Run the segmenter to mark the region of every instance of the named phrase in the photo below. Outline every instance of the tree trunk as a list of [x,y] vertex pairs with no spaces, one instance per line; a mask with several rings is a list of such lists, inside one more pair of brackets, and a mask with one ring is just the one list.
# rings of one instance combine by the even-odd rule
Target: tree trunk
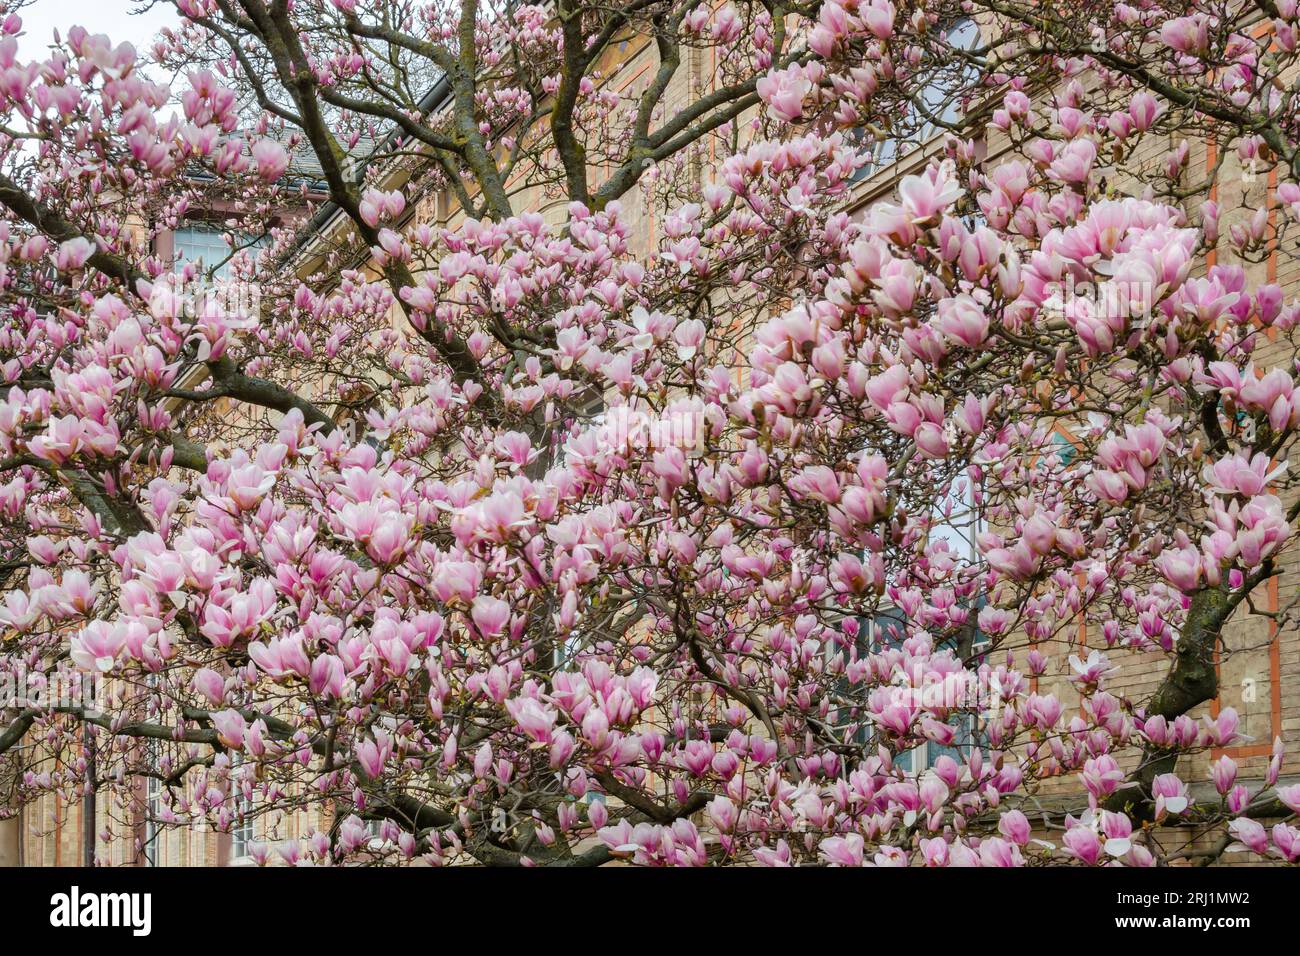
[[[1170,670],[1153,696],[1147,711],[1147,717],[1159,715],[1170,721],[1203,703],[1215,699],[1219,690],[1215,651],[1222,627],[1239,602],[1224,587],[1206,588],[1199,591],[1193,596]],[[1136,813],[1144,818],[1151,813],[1150,788],[1155,776],[1174,771],[1178,754],[1150,745],[1144,750],[1142,760],[1125,785],[1116,791],[1107,803],[1108,809]]]

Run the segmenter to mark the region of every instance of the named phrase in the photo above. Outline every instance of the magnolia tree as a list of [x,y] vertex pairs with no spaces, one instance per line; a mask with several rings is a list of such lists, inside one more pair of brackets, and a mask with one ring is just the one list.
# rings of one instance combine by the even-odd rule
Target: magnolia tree
[[[44,794],[97,794],[105,838],[134,839],[144,814],[160,829],[265,819],[258,861],[487,863],[496,865],[1125,864],[1300,858],[1300,787],[1281,786],[1282,742],[1249,775],[1217,752],[1243,742],[1230,702],[1210,716],[1225,625],[1255,609],[1295,547],[1296,305],[1277,284],[1247,282],[1251,261],[1295,255],[1290,220],[1300,209],[1295,2],[1076,4],[1059,17],[1037,4],[639,0],[619,4],[180,0],[180,22],[145,55],[73,27],[34,63],[16,57],[20,14],[8,14],[2,41],[0,493],[5,674],[47,690],[96,675],[94,700],[25,693],[0,701],[6,813]],[[202,208],[230,217],[229,295],[192,295],[213,268],[161,260],[151,239]],[[1277,184],[1263,209],[1219,236],[1223,156],[1236,155]],[[891,196],[850,217],[850,186],[883,156],[916,160]],[[449,229],[406,211],[439,190],[467,214]],[[651,66],[640,83],[614,93],[617,62],[643,45]],[[283,211],[328,199],[312,236]],[[654,247],[632,231],[633,206],[657,213]],[[306,153],[316,156],[324,198],[293,173]],[[567,200],[560,226],[516,205]],[[318,828],[302,840],[280,838],[290,814]],[[1272,624],[1294,628],[1293,595],[1282,593]]]

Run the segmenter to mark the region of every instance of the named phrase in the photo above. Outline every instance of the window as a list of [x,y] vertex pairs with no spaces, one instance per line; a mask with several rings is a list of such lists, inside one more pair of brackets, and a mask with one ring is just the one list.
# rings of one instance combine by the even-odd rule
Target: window
[[252,818],[244,814],[243,808],[241,807],[241,814],[236,824],[231,830],[231,858],[236,859],[248,855],[250,845],[254,838],[254,826]]
[[385,843],[383,828],[384,820],[377,818],[369,819],[365,822],[366,830],[370,838],[367,845],[371,850],[378,850],[382,849]]
[[[602,395],[597,394],[576,398],[576,418],[573,433],[580,431],[594,434],[603,445],[618,444],[621,438],[616,430],[622,421],[611,421],[608,407]],[[576,668],[578,655],[582,651],[586,638],[580,628],[575,627],[566,634],[560,635],[552,650],[552,665],[556,671]],[[540,476],[557,459],[555,452],[549,451],[540,455],[525,473],[531,476]],[[583,599],[583,612],[590,609],[590,598]]]
[[[967,699],[974,684],[974,672],[966,671],[970,684],[938,685],[932,690],[954,706],[946,722],[955,728],[954,740],[947,745],[926,741],[896,757],[895,764],[907,773],[919,773],[934,766],[938,759],[945,755],[960,763],[975,746],[984,746],[984,739],[979,726],[978,698]],[[904,636],[903,621],[899,612],[892,612],[888,615],[878,616],[870,625],[874,644],[900,642]],[[972,642],[975,649],[987,644],[987,639],[977,631]],[[939,646],[955,648],[957,639],[953,638]]]
[[[920,86],[920,95],[908,103],[893,130],[896,134],[869,147],[871,158],[853,174],[852,181],[858,181],[893,162],[927,141],[961,118],[962,110],[961,95],[979,76],[973,65],[962,62],[957,68],[946,62],[922,68],[917,75]],[[943,33],[944,44],[949,48],[967,51],[976,49],[980,40],[979,30],[973,19],[963,18],[952,23]],[[853,132],[860,143],[865,137],[865,131],[860,129]]]
[[[954,124],[961,116],[961,94],[978,77],[975,68],[963,61],[953,76],[936,71],[920,93],[920,107],[912,106],[913,115],[919,115],[921,119],[921,129],[917,139],[925,140],[942,128],[942,124]],[[978,45],[980,37],[976,24],[967,17],[956,21],[943,32],[945,45],[950,49],[966,51],[974,50]]]
[[[162,772],[162,745],[158,739],[147,739],[143,745],[143,759],[144,769],[149,775],[144,778],[143,826],[141,836],[141,850],[145,866],[158,866],[159,856],[160,829],[158,823],[160,817],[163,785],[160,776]],[[149,674],[145,682],[151,694],[157,691],[158,679],[156,674]]]
[[200,224],[190,224],[177,230],[174,235],[174,254],[177,265],[199,263],[208,268],[224,263],[216,270],[215,276],[225,278],[229,272],[230,263],[226,260],[231,254],[231,249],[224,240],[222,231],[211,226]]
[[[859,628],[855,642],[859,658],[889,645],[901,643],[905,636],[905,620],[901,611],[889,608],[859,618]],[[848,703],[840,719],[842,728],[852,727],[852,742],[865,745],[872,736],[872,725],[863,715],[864,700],[855,697],[855,693],[846,678],[839,683],[839,693]],[[827,648],[829,654],[840,653],[829,644]]]
[[1067,436],[1059,432],[1054,432],[1051,439],[1053,443],[1061,465],[1068,467],[1077,455],[1077,449]]
[[213,277],[217,279],[226,279],[230,277],[232,253],[247,248],[251,253],[263,244],[263,240],[251,241],[252,237],[246,234],[235,233],[233,237],[236,244],[233,250],[226,240],[227,231],[205,223],[191,222],[176,231],[174,235],[174,255],[177,264],[202,263],[204,269],[215,269]]
[[[145,780],[144,824],[142,838],[142,851],[146,866],[158,866],[158,847],[160,836],[158,821],[161,810],[162,781],[156,776],[147,776]],[[149,772],[160,773],[160,763],[156,741],[149,741],[146,745],[146,759]]]
[[973,564],[978,558],[978,537],[986,528],[977,500],[973,482],[966,476],[957,477],[934,504],[930,513],[928,537],[932,540],[946,541],[950,553]]
[[874,651],[890,644],[900,644],[905,638],[906,619],[901,610],[887,609],[878,612],[870,618],[864,620],[864,625],[859,632],[859,643],[864,650]]
[[[251,812],[253,807],[250,801],[239,794],[236,799],[236,819],[230,830],[231,845],[230,852],[230,859],[235,860],[248,855],[250,845],[255,837],[255,822]],[[242,775],[237,772],[237,768],[243,763],[237,756],[232,762],[231,781],[232,792],[239,793]]]
[[583,635],[575,629],[562,637],[555,645],[553,651],[553,666],[557,671],[577,668],[577,657],[582,649],[583,641]]
[[956,733],[950,746],[928,741],[898,756],[895,760],[895,764],[908,773],[919,773],[934,766],[940,757],[947,756],[960,764],[975,746],[983,746],[983,739],[977,728],[978,721],[975,715],[969,712],[960,712],[949,718],[948,723],[956,728]]
[[[974,672],[966,671],[968,684],[937,685],[932,692],[942,695],[945,702],[951,701],[953,708],[947,722],[955,728],[954,740],[947,745],[926,741],[896,757],[895,764],[907,773],[918,773],[934,766],[939,757],[946,755],[961,763],[974,747],[986,745],[977,710],[982,702],[967,689],[974,686]],[[887,609],[863,620],[858,639],[859,651],[877,651],[892,644],[899,644],[906,638],[906,620],[899,609]],[[871,736],[871,725],[864,722],[853,736],[856,742],[866,744]],[[988,638],[976,629],[971,648],[976,651],[988,645]],[[958,639],[954,637],[939,646],[956,649]],[[982,606],[983,598],[976,605]]]

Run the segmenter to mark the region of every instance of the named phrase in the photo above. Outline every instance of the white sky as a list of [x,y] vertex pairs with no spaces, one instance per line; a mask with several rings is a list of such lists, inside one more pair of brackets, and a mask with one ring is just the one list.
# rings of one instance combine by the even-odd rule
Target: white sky
[[103,0],[36,0],[32,4],[20,10],[19,15],[23,21],[23,35],[19,37],[19,60],[25,61],[45,56],[56,28],[64,39],[70,27],[80,25],[93,34],[107,34],[114,44],[129,41],[141,52],[146,51],[160,27],[176,23],[178,19],[175,6],[163,0]]

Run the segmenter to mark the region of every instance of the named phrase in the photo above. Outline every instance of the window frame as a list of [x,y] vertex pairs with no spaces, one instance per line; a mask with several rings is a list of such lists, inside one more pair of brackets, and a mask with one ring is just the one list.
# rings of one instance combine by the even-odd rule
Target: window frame
[[235,862],[250,857],[249,848],[256,839],[256,820],[251,814],[252,802],[243,796],[242,789],[236,790],[237,784],[236,770],[245,764],[238,754],[232,756],[230,783],[237,815],[228,830],[230,842],[229,862]]

